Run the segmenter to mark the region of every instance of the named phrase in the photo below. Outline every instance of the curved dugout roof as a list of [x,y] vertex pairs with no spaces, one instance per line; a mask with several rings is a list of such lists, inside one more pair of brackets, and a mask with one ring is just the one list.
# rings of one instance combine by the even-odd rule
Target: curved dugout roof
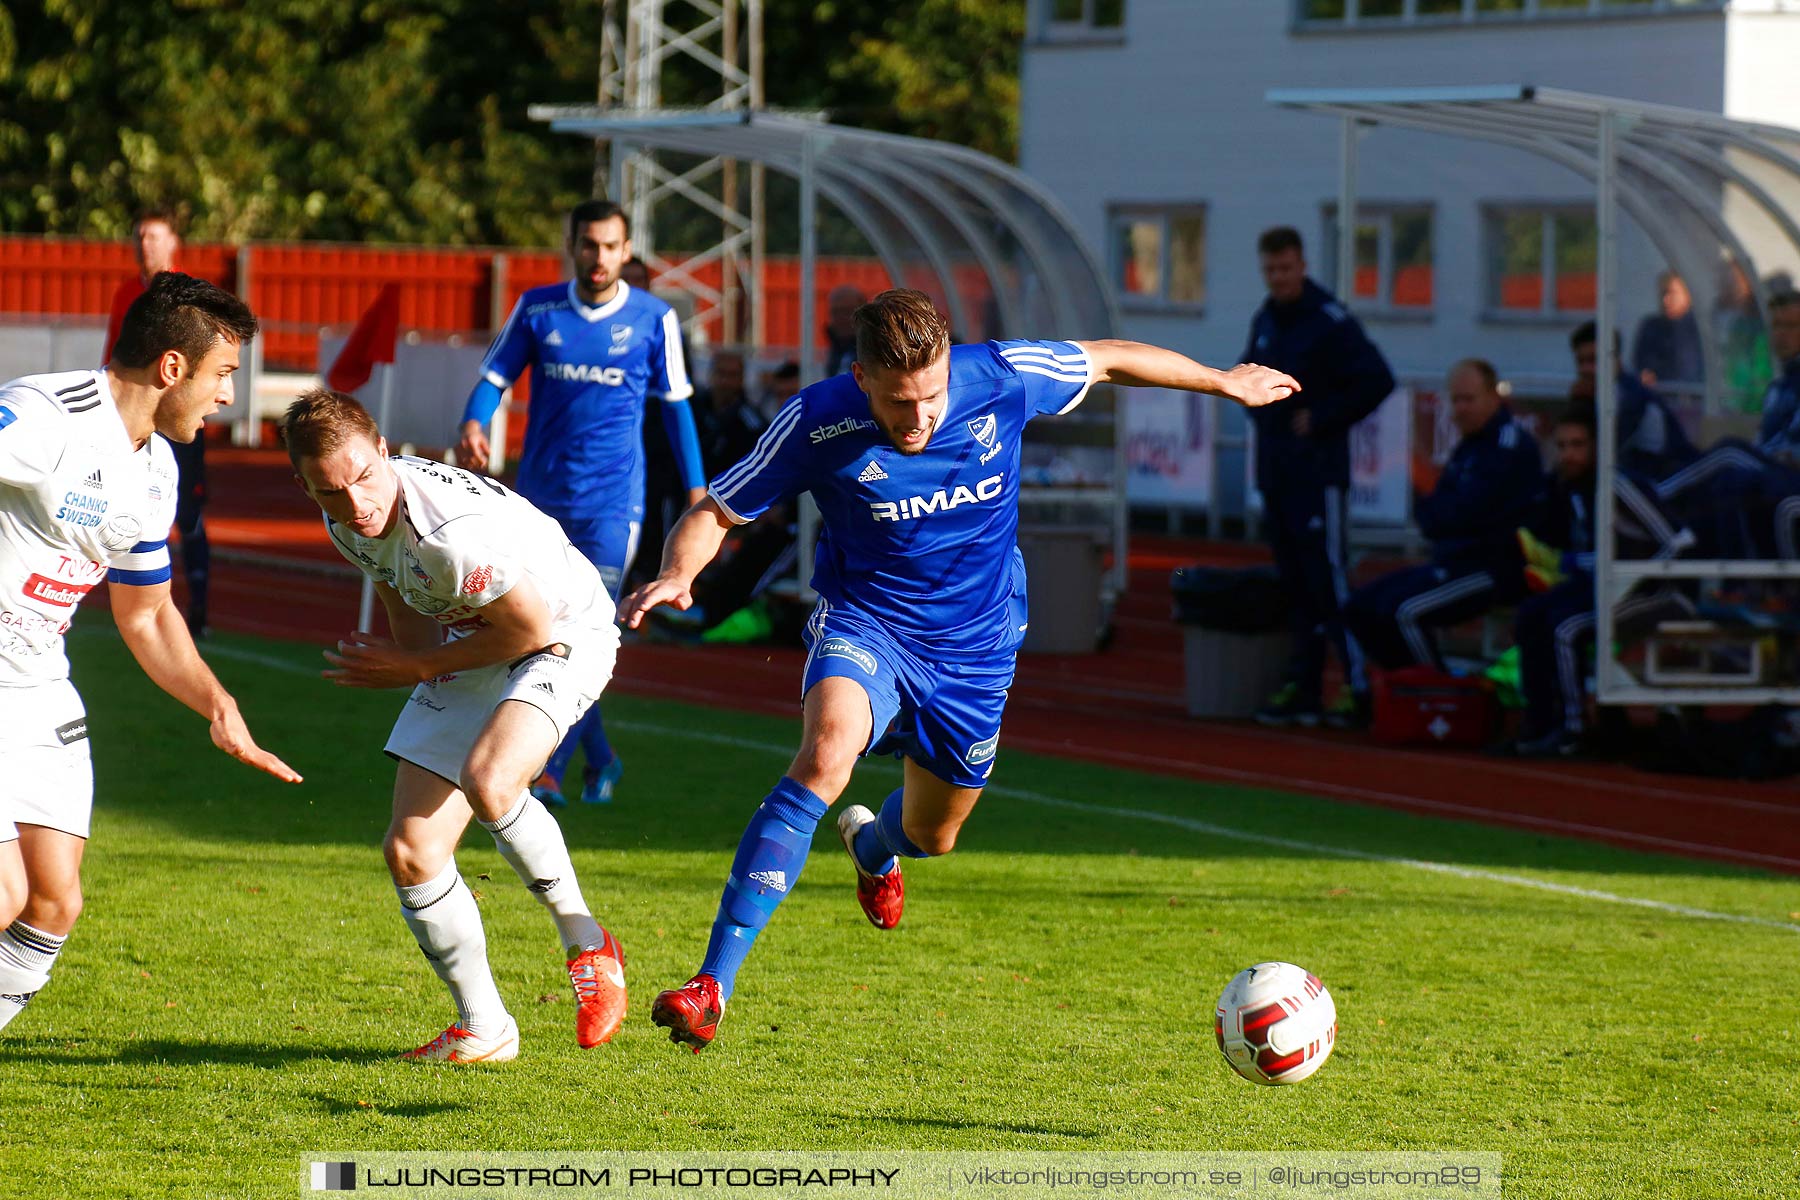
[[[1597,317],[1602,345],[1611,336],[1617,309],[1616,212],[1629,216],[1673,268],[1691,280],[1708,279],[1729,256],[1752,280],[1767,279],[1779,270],[1800,277],[1800,152],[1800,129],[1728,118],[1718,114],[1584,93],[1517,85],[1380,89],[1275,89],[1266,94],[1270,103],[1338,116],[1346,122],[1341,203],[1355,202],[1355,125],[1382,125],[1492,142],[1537,154],[1594,182],[1598,230]],[[1655,578],[1792,578],[1792,561],[1621,561],[1612,536],[1614,505],[1596,505],[1597,585],[1602,596],[1621,598],[1640,580]],[[1597,657],[1601,703],[1794,703],[1800,687],[1650,685],[1634,678],[1610,653]],[[1598,448],[1600,477],[1611,478],[1615,453],[1615,375],[1603,370],[1596,383],[1602,432]],[[1709,403],[1719,392],[1722,371],[1713,321],[1702,321]],[[1597,644],[1614,646],[1614,603],[1597,605]],[[1760,309],[1768,297],[1754,286],[1750,291]]]
[[[1675,270],[1692,280],[1710,280],[1727,254],[1754,280],[1778,270],[1800,275],[1800,160],[1800,130],[1724,117],[1717,114],[1558,89],[1513,85],[1379,89],[1276,89],[1266,93],[1270,103],[1349,118],[1360,124],[1390,126],[1487,141],[1537,154],[1599,184],[1603,169],[1612,171],[1615,200]],[[1602,123],[1610,122],[1611,162],[1603,162]],[[1709,375],[1716,375],[1716,356],[1708,346]]]
[[635,110],[543,105],[530,108],[530,116],[559,132],[618,141],[632,147],[759,162],[815,188],[861,230],[894,279],[930,293],[944,305],[958,335],[970,341],[991,337],[1099,338],[1114,336],[1118,323],[1111,292],[1099,263],[1063,209],[1041,186],[1013,167],[968,148],[922,139],[846,128],[791,114],[706,110]]

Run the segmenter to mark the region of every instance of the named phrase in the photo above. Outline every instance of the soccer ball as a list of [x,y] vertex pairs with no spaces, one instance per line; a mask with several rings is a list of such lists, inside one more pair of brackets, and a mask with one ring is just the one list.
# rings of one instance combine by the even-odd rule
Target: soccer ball
[[1332,1052],[1337,1028],[1335,1002],[1317,977],[1299,966],[1283,962],[1263,962],[1238,973],[1225,987],[1216,1006],[1215,1033],[1220,1049],[1235,1072],[1261,1086],[1297,1083],[1315,1074]]

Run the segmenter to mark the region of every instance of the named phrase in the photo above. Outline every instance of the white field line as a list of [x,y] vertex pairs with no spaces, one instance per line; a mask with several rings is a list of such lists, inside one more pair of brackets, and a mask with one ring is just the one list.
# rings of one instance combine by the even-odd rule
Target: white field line
[[[1395,865],[1438,874],[1531,889],[1598,902],[1627,906],[1690,918],[1727,922],[1800,933],[1800,924],[1746,915],[1720,912],[1653,899],[1623,895],[1509,873],[1378,853],[1349,847],[1262,834],[1164,812],[1094,804],[1003,785],[991,785],[985,791],[1029,803],[1110,818],[1129,818],[1220,838],[1310,854]],[[610,727],[672,738],[687,739],[786,757],[795,751],[791,746],[728,734],[615,718],[608,721]],[[300,675],[316,675],[316,671],[285,659],[228,646],[207,645],[206,653]]]

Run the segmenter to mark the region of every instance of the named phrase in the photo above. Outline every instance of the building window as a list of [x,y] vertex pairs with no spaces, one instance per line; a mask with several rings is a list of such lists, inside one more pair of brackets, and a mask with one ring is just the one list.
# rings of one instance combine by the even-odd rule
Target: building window
[[[1432,25],[1450,22],[1485,23],[1509,23],[1519,20],[1623,16],[1640,16],[1646,14],[1721,11],[1728,7],[1728,0],[1294,0],[1296,28],[1325,30],[1361,27],[1380,28],[1398,25]],[[1073,0],[1053,0],[1059,7]]]
[[1198,311],[1205,303],[1205,207],[1200,205],[1161,206],[1141,205],[1118,205],[1109,210],[1109,245],[1111,277],[1123,305],[1135,309]]
[[1109,38],[1122,36],[1125,16],[1125,0],[1037,0],[1039,35],[1049,39],[1078,39],[1096,37]]
[[1377,311],[1416,312],[1431,309],[1434,296],[1434,254],[1432,209],[1424,205],[1358,205],[1353,282],[1348,292],[1337,278],[1339,228],[1335,204],[1324,208],[1325,261],[1315,266],[1322,278],[1330,279],[1333,289],[1355,307]]
[[1554,315],[1591,312],[1595,309],[1598,241],[1595,216],[1590,208],[1493,206],[1486,209],[1484,221],[1488,264],[1487,307],[1490,312],[1508,315]]

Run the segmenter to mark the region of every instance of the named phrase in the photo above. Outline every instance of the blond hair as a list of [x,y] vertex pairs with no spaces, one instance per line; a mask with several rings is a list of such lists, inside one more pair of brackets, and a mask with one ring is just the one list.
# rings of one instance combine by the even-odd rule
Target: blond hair
[[304,392],[287,409],[280,424],[281,438],[297,471],[302,459],[319,459],[331,454],[356,435],[363,435],[373,444],[379,442],[379,432],[375,420],[355,397],[323,386],[316,386]]

